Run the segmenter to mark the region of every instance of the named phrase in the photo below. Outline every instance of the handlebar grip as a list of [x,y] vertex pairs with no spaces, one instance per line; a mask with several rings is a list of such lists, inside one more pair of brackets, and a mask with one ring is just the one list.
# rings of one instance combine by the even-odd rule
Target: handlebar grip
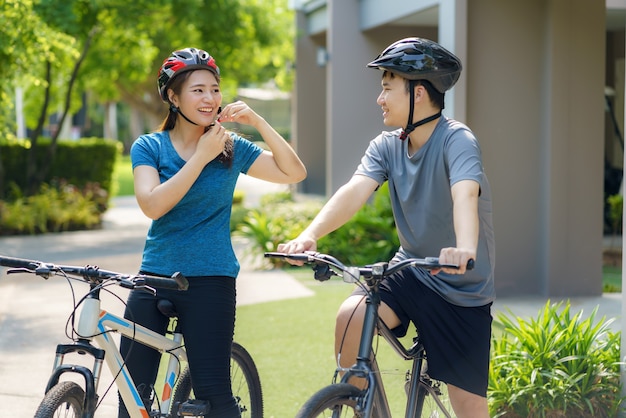
[[162,277],[146,276],[140,276],[137,281],[143,281],[144,284],[151,287],[158,288],[174,290],[179,290],[184,291],[188,289],[189,285],[188,281],[184,275],[177,271],[171,278]]
[[14,268],[19,268],[34,269],[38,267],[41,263],[37,261],[33,260],[23,259],[10,257],[0,256],[0,265],[2,266]]
[[267,258],[274,258],[289,259],[301,261],[305,262],[309,262],[310,260],[310,255],[305,253],[294,253],[292,254],[276,252],[265,252],[264,255]]

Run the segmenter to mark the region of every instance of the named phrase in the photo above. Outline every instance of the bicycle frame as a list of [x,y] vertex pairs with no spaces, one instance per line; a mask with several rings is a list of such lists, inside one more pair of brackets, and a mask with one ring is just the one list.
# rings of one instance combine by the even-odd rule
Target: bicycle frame
[[[95,412],[98,386],[103,360],[115,378],[115,382],[125,405],[131,418],[148,418],[150,415],[128,371],[124,361],[110,331],[114,331],[127,338],[162,352],[170,353],[163,392],[159,402],[161,414],[168,414],[173,390],[180,371],[180,361],[187,361],[186,352],[182,345],[182,333],[174,333],[173,339],[152,331],[131,321],[101,309],[99,290],[95,288],[83,302],[78,322],[77,333],[80,338],[79,342],[72,344],[58,344],[52,374],[47,385],[46,392],[58,382],[61,374],[69,372],[81,374],[85,379],[85,418],[92,418]],[[64,355],[71,352],[88,353],[94,357],[94,364],[92,370],[79,366],[64,363]],[[94,339],[99,349],[90,343]]]
[[[297,417],[312,417],[324,411],[333,412],[333,417],[346,408],[362,418],[391,418],[391,413],[381,376],[373,349],[376,334],[382,335],[400,357],[412,361],[412,367],[406,381],[411,383],[408,388],[405,418],[413,418],[422,413],[426,396],[430,394],[445,417],[452,418],[439,398],[439,383],[431,379],[426,373],[422,374],[422,366],[425,360],[425,349],[418,336],[414,338],[413,345],[407,350],[379,317],[378,310],[381,303],[379,285],[383,278],[407,267],[418,267],[432,270],[444,268],[459,269],[458,265],[440,263],[438,257],[414,258],[403,259],[392,265],[388,262],[380,262],[361,267],[355,266],[347,266],[333,256],[312,251],[306,251],[301,253],[266,252],[265,257],[293,260],[303,264],[312,264],[316,281],[325,281],[334,276],[339,276],[347,283],[358,283],[361,288],[366,289],[365,310],[356,360],[352,367],[345,369],[338,365],[332,384],[320,390],[305,403],[298,413]],[[366,384],[363,391],[349,381],[353,378],[366,379]],[[474,259],[467,261],[467,269],[474,268]],[[338,385],[337,378],[340,373],[344,373]]]
[[381,374],[372,352],[373,342],[377,332],[385,339],[396,353],[405,360],[412,361],[411,372],[411,380],[405,412],[405,418],[413,418],[417,416],[417,412],[422,410],[425,396],[430,394],[447,418],[451,418],[432,385],[422,380],[421,370],[424,359],[424,346],[416,337],[412,346],[407,350],[378,315],[378,308],[381,302],[376,283],[372,288],[372,292],[366,296],[366,308],[357,358],[355,365],[348,370],[341,379],[341,383],[348,383],[352,377],[367,378],[367,390],[361,406],[364,413],[363,418],[391,418],[392,414],[387,399]]

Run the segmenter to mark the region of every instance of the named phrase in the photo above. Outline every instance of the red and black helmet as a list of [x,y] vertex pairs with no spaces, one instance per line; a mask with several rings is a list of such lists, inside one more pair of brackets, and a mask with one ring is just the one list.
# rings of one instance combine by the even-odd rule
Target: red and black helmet
[[192,70],[203,69],[213,72],[219,80],[220,71],[213,57],[207,52],[203,50],[194,48],[185,48],[185,49],[174,51],[163,63],[158,74],[158,86],[159,94],[163,101],[168,102],[167,89],[173,78],[177,75],[183,72]]
[[367,67],[386,70],[409,80],[428,80],[438,92],[443,93],[453,87],[460,75],[462,68],[461,61],[453,54],[434,41],[422,38],[410,37],[395,42],[389,46],[373,61],[369,63]]

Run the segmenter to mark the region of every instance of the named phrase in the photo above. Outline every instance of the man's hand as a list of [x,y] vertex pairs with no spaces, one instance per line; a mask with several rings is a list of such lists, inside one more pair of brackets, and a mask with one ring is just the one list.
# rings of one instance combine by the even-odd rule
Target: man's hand
[[[302,234],[300,236],[293,240],[286,243],[279,244],[277,248],[277,252],[288,253],[286,254],[302,253],[306,251],[316,251],[317,247],[317,242],[312,238]],[[286,259],[287,262],[293,265],[303,266],[301,265],[305,264],[301,261]]]
[[449,274],[464,274],[466,271],[467,264],[470,259],[476,260],[476,251],[460,248],[450,247],[441,249],[439,256],[439,262],[442,264],[451,264],[458,265],[459,269],[454,269],[448,268],[433,270],[430,272],[434,275],[442,271]]

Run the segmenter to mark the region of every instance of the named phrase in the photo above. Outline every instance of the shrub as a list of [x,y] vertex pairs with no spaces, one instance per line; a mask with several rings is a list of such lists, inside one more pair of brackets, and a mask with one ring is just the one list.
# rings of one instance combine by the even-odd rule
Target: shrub
[[[249,257],[259,257],[265,252],[275,251],[278,245],[295,237],[307,226],[321,207],[321,203],[312,201],[300,202],[295,202],[291,193],[284,193],[270,194],[262,197],[259,207],[249,210],[241,223],[237,225],[233,234],[234,236],[243,237],[251,242],[245,255]],[[268,262],[273,266],[283,266],[280,260],[272,259]]]
[[[342,227],[318,241],[318,251],[329,253],[349,264],[365,264],[390,259],[397,249],[399,245],[387,189],[386,183],[376,194],[370,203],[366,205],[349,221]],[[251,243],[247,255],[258,256],[265,252],[275,251],[278,245],[294,238],[305,229],[322,207],[323,201],[295,201],[289,192],[265,195],[259,208],[251,210],[233,234],[247,238]],[[272,259],[267,262],[277,268],[285,263],[277,259]]]
[[617,194],[615,195],[610,195],[607,199],[609,210],[608,216],[611,224],[612,233],[615,234],[622,230],[623,199],[622,195]]
[[[116,160],[121,154],[123,146],[120,142],[108,139],[94,138],[82,138],[78,141],[66,140],[58,140],[56,154],[46,178],[42,179],[44,183],[52,183],[55,178],[61,178],[82,189],[92,183],[96,183],[110,195],[112,191],[112,176]],[[16,183],[23,191],[27,188],[25,170],[31,149],[31,143],[27,140],[8,140],[0,137],[0,155],[4,169],[4,184],[0,184],[0,196],[4,196],[8,192],[11,183]],[[37,167],[43,167],[47,161],[49,148],[52,142],[47,138],[41,138],[39,142],[36,155]]]
[[347,264],[356,265],[363,265],[391,259],[399,247],[399,243],[388,192],[387,182],[374,194],[372,201],[364,206],[345,224],[337,230],[319,240],[318,245],[319,251],[332,254]]
[[502,328],[502,334],[492,339],[492,357],[488,392],[491,416],[512,418],[531,417],[553,418],[562,417],[615,417],[621,401],[620,368],[620,334],[611,332],[609,326],[612,321],[603,318],[596,323],[597,306],[587,319],[582,319],[582,311],[570,317],[570,304],[552,304],[548,301],[536,319],[526,320],[500,313],[494,324]]
[[31,196],[22,196],[20,191],[17,187],[13,186],[11,201],[0,201],[0,235],[37,234],[51,232],[60,232],[72,230],[91,229],[101,224],[101,214],[106,210],[108,198],[106,192],[96,184],[88,184],[81,190],[72,185],[62,182],[58,182],[53,185],[43,184],[38,194]]

